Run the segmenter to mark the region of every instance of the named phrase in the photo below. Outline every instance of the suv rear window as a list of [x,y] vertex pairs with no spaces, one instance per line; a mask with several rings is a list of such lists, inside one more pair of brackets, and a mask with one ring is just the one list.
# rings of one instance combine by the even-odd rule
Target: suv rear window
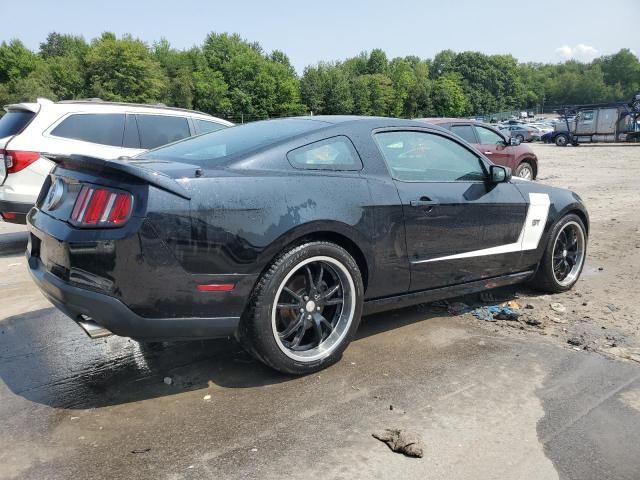
[[18,110],[11,110],[0,118],[0,138],[2,138],[14,135],[20,132],[31,120],[35,116],[34,112]]
[[136,115],[140,139],[140,147],[144,149],[150,149],[159,147],[191,136],[187,118],[175,116],[151,115]]
[[51,135],[66,138],[79,140],[99,144],[120,147],[122,147],[125,118],[125,114],[72,114],[65,119],[51,131]]

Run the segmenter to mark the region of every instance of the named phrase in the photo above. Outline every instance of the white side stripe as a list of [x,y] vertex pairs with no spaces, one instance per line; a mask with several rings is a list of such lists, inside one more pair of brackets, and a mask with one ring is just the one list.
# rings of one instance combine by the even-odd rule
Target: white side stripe
[[548,194],[538,193],[529,193],[530,203],[525,221],[517,241],[513,243],[457,254],[425,260],[414,261],[413,264],[418,264],[438,261],[458,259],[500,254],[536,249],[537,248],[545,227],[550,206],[550,200]]

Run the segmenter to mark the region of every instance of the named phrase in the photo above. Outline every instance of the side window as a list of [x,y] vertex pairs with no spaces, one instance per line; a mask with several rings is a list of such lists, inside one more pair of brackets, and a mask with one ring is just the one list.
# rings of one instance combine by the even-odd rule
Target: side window
[[293,168],[319,170],[353,171],[362,169],[362,163],[350,140],[346,137],[342,136],[337,136],[307,145],[291,151],[286,155]]
[[592,111],[586,111],[582,112],[582,119],[584,122],[591,121],[593,120],[594,112]]
[[201,134],[207,133],[219,130],[226,127],[225,125],[216,122],[203,120],[199,119],[194,119],[195,124],[198,132]]
[[475,129],[481,144],[490,145],[495,145],[505,143],[502,137],[493,131],[487,128],[479,126],[474,126]]
[[147,149],[151,149],[189,137],[191,135],[189,129],[188,120],[184,117],[156,115],[137,114],[136,116],[140,138],[140,148]]
[[469,143],[473,144],[477,143],[477,141],[473,129],[472,125],[454,125],[451,127],[451,131],[462,138]]
[[66,118],[51,131],[51,135],[59,137],[84,141],[98,144],[121,147],[123,142],[123,135],[125,119],[125,114],[72,114]]
[[124,134],[123,143],[123,147],[128,148],[140,149],[140,141],[136,119],[134,114],[127,114],[126,117]]
[[479,158],[461,145],[440,135],[423,132],[410,131],[381,132],[374,136],[393,177],[399,181],[420,182],[436,181],[441,182],[464,181],[479,181],[485,179],[485,173]]

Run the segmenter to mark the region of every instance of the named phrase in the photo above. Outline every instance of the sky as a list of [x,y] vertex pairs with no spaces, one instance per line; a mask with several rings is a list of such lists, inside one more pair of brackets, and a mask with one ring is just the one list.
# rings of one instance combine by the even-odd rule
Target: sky
[[51,31],[81,35],[90,40],[107,30],[119,35],[129,33],[149,43],[165,36],[175,48],[188,48],[201,43],[210,31],[238,33],[247,40],[259,42],[266,51],[281,50],[288,55],[300,75],[305,66],[320,61],[341,60],[375,48],[383,48],[389,57],[413,55],[429,59],[443,49],[480,51],[487,54],[513,54],[519,61],[558,62],[573,58],[584,62],[598,56],[617,52],[621,48],[629,48],[640,55],[640,37],[637,23],[640,16],[640,0],[500,0],[369,0],[262,1],[256,0],[199,1],[193,0],[110,0],[98,2],[94,0],[0,0],[0,42],[18,38],[34,51]]

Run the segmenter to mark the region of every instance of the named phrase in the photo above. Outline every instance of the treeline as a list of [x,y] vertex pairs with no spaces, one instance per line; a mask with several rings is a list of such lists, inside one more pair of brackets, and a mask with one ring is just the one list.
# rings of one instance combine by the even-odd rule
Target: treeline
[[29,50],[18,40],[0,43],[0,105],[43,97],[55,100],[98,97],[105,100],[164,104],[200,110],[237,121],[308,113],[321,114],[354,114],[410,117],[475,115],[517,109],[624,100],[640,89],[640,60],[629,49],[623,49],[613,55],[599,57],[589,64],[570,61],[560,64],[519,63],[512,55],[487,55],[477,52],[441,51],[432,60],[411,56],[389,59],[383,50],[376,49],[339,62],[323,62],[306,68],[299,78],[286,54],[280,51],[265,52],[258,43],[246,41],[236,34],[210,33],[201,46],[183,50],[175,49],[164,39],[150,46],[128,35],[120,38],[108,32],[88,43],[81,37],[51,32],[36,53]]

